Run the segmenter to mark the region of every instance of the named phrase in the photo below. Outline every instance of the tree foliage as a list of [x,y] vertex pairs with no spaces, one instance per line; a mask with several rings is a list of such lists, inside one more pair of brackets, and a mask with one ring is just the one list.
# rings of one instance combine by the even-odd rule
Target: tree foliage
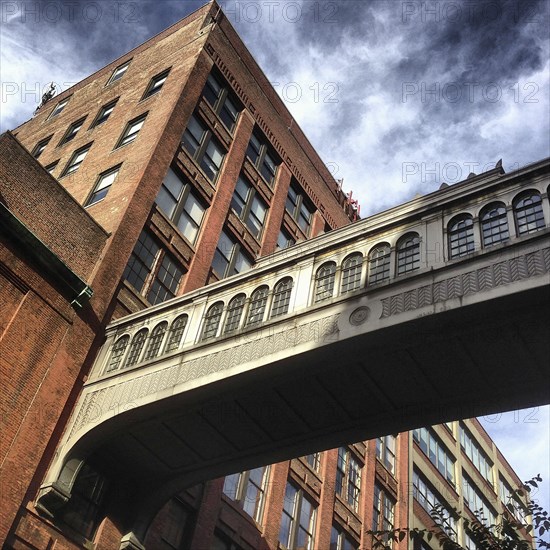
[[[529,499],[527,504],[523,503],[522,498],[530,494],[533,489],[537,489],[542,479],[539,474],[511,493],[510,500],[506,505],[508,511],[498,515],[496,524],[488,524],[482,516],[480,510],[475,513],[475,519],[454,508],[454,515],[457,526],[461,524],[464,531],[475,544],[478,550],[533,550],[533,540],[536,544],[538,549],[550,549],[550,543],[546,537],[550,532],[550,518],[548,512],[535,502]],[[442,550],[466,550],[450,536],[445,510],[440,506],[435,506],[430,513],[433,524],[430,529],[406,528],[399,528],[383,531],[368,531],[372,538],[372,550],[391,550],[393,542],[400,542],[407,538],[416,542],[436,540]],[[531,518],[531,523],[519,522],[515,513],[519,504],[527,508],[525,516]]]

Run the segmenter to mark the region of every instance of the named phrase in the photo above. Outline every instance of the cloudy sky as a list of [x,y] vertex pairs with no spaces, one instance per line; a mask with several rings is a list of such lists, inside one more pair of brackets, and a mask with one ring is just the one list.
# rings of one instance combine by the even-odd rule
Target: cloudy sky
[[[336,178],[344,180],[344,189],[360,200],[362,217],[436,189],[442,182],[453,183],[490,168],[502,157],[505,170],[510,171],[550,155],[550,118],[549,103],[550,43],[549,35],[550,3],[545,0],[455,0],[444,1],[356,0],[230,1],[221,2],[226,14]],[[0,130],[11,129],[30,117],[50,80],[63,90],[199,7],[203,3],[187,0],[15,1],[1,0],[1,25],[0,42],[2,86],[0,108]],[[550,429],[548,408],[488,418],[483,422],[524,479],[541,472],[547,481],[550,476]],[[540,495],[548,503],[548,482]]]

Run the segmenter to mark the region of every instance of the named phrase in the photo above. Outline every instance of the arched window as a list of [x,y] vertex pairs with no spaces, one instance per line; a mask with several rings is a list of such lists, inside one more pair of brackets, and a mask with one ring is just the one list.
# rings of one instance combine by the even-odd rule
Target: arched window
[[449,256],[451,259],[460,257],[468,254],[474,251],[475,248],[472,216],[467,214],[462,214],[452,219],[448,225],[448,236]]
[[368,282],[369,285],[375,284],[389,279],[390,273],[390,263],[391,249],[389,245],[384,243],[378,245],[371,250],[368,257],[368,271],[369,269]]
[[315,292],[314,299],[315,303],[331,298],[333,294],[335,282],[336,265],[335,262],[329,262],[324,264],[317,270],[315,284]]
[[402,237],[397,244],[397,275],[408,273],[419,268],[420,266],[420,239],[418,233],[409,233]]
[[505,205],[502,203],[493,203],[482,209],[480,216],[483,245],[486,247],[507,240],[509,237],[509,232]]
[[148,329],[142,329],[135,335],[131,342],[128,354],[126,361],[124,365],[125,368],[130,367],[134,365],[139,361],[143,347],[147,338],[148,333]]
[[273,299],[271,306],[270,318],[274,318],[285,314],[288,312],[293,284],[293,278],[287,277],[278,282],[275,286],[274,290]]
[[263,321],[269,290],[268,286],[261,286],[252,293],[251,298],[246,325],[250,326],[258,324]]
[[109,363],[106,370],[108,372],[113,370],[117,370],[121,365],[122,360],[130,339],[129,335],[124,335],[117,340],[113,346]]
[[540,194],[535,191],[529,191],[516,197],[513,203],[513,207],[517,233],[518,236],[535,232],[545,227],[544,217],[542,207],[542,200]]
[[342,268],[341,293],[345,293],[359,288],[360,286],[363,257],[361,253],[354,253],[346,258],[342,264]]
[[168,322],[162,322],[155,327],[151,333],[145,355],[145,360],[153,359],[159,355],[160,349],[168,326]]
[[224,334],[228,334],[238,329],[241,319],[244,308],[246,298],[245,294],[240,294],[236,296],[229,302],[227,314],[224,327]]
[[205,316],[204,324],[203,329],[201,340],[205,340],[210,339],[215,337],[219,326],[223,310],[223,302],[219,301],[221,302],[217,302],[209,308]]
[[180,345],[186,326],[188,319],[188,315],[184,314],[175,319],[172,323],[169,331],[168,338],[165,351],[167,353],[177,349]]

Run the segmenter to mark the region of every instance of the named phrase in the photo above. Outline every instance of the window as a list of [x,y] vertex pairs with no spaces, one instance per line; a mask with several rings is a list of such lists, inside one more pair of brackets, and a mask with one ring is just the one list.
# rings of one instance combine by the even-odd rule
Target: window
[[298,190],[297,184],[292,184],[290,185],[286,201],[286,210],[290,215],[298,224],[304,233],[308,236],[310,229],[314,212],[314,208],[310,204],[304,192]]
[[540,194],[534,191],[529,191],[522,194],[514,200],[513,205],[517,234],[518,236],[535,232],[545,227],[544,215],[542,208],[542,200]]
[[318,452],[305,456],[305,459],[308,464],[314,471],[318,472],[320,468],[320,460],[321,454],[322,453]]
[[168,548],[175,549],[188,548],[182,544],[191,538],[195,520],[193,512],[189,509],[176,497],[169,501],[163,510],[163,523],[161,528],[160,537],[162,541],[162,546],[158,546],[164,549]]
[[239,115],[239,109],[235,100],[230,94],[228,86],[220,84],[221,79],[210,74],[202,93],[203,96],[220,118],[228,130],[232,133]]
[[267,303],[267,298],[269,295],[269,288],[266,286],[261,286],[254,291],[250,297],[250,306],[248,309],[248,316],[246,320],[246,325],[247,327],[260,324],[264,319],[265,307]]
[[118,98],[101,107],[101,108],[91,126],[91,127],[95,127],[100,125],[104,123],[109,117],[113,111],[118,100]]
[[142,99],[144,99],[153,95],[154,95],[160,91],[166,80],[171,69],[168,69],[153,77],[150,82],[144,94]]
[[124,368],[127,368],[133,366],[139,362],[140,358],[148,333],[148,329],[142,329],[134,336],[130,345],[129,351],[124,364]]
[[132,60],[129,60],[124,63],[118,66],[113,72],[108,82],[108,84],[116,81],[122,78],[123,76],[127,70],[131,61]]
[[376,438],[376,456],[392,474],[395,473],[395,456],[396,438],[392,434],[387,436]]
[[315,284],[314,301],[317,303],[332,297],[334,291],[336,268],[335,262],[329,262],[324,264],[317,270]]
[[293,246],[297,241],[282,227],[278,235],[277,244],[277,249],[284,249],[288,247]]
[[224,330],[224,334],[227,334],[233,332],[239,328],[245,304],[246,298],[245,294],[239,294],[230,301],[228,306],[226,319],[225,320]]
[[231,499],[237,502],[242,509],[257,522],[261,522],[265,496],[265,492],[269,474],[269,466],[264,466],[248,471],[231,475],[226,477],[224,482],[223,493]]
[[247,148],[247,156],[254,165],[259,171],[264,179],[271,185],[275,178],[278,163],[275,159],[275,156],[270,147],[265,139],[260,139],[256,134],[252,134],[250,141]]
[[360,286],[363,258],[361,254],[352,254],[343,261],[342,268],[341,293],[349,292],[358,289]]
[[74,152],[64,170],[61,175],[64,176],[77,171],[84,160],[91,147],[91,143]]
[[247,256],[241,249],[241,244],[236,242],[228,236],[226,232],[222,230],[215,252],[212,267],[220,277],[224,278],[246,270],[251,267],[252,263]]
[[82,126],[84,122],[86,117],[84,117],[70,125],[67,131],[58,145],[62,145],[68,142],[73,140]]
[[[394,528],[394,521],[395,501],[375,482],[374,490],[372,529],[374,531],[392,531]],[[392,541],[390,533],[382,537],[388,546],[392,546]]]
[[32,151],[32,156],[33,154],[34,158],[38,159],[46,147],[50,140],[51,140],[52,136],[51,135],[46,138],[39,141],[36,145]]
[[167,353],[178,349],[181,343],[184,332],[187,324],[188,316],[185,314],[176,318],[172,323],[169,331],[168,338],[165,351]]
[[397,244],[397,275],[408,273],[420,267],[420,239],[417,233],[410,233],[400,239]]
[[71,497],[67,504],[60,510],[60,519],[87,539],[91,540],[100,521],[100,513],[105,496],[107,487],[107,481],[105,477],[84,463],[81,467],[71,490]]
[[479,472],[492,486],[493,484],[493,466],[485,453],[472,435],[462,422],[460,424],[460,443],[463,450]]
[[502,502],[506,508],[514,517],[517,521],[523,524],[527,524],[527,518],[528,512],[524,504],[519,497],[518,493],[513,491],[507,482],[499,475],[499,495]]
[[489,504],[481,494],[473,481],[463,472],[463,490],[464,502],[469,508],[484,525],[488,527],[496,524],[496,515]]
[[59,160],[56,160],[45,167],[45,169],[48,173],[52,174],[59,162]]
[[203,170],[208,178],[214,183],[220,170],[225,154],[217,139],[213,136],[211,130],[207,130],[203,123],[194,115],[190,119],[182,138],[182,145]]
[[220,532],[215,532],[213,540],[209,550],[244,550],[243,548],[232,541],[224,534]]
[[303,490],[298,488],[292,482],[287,482],[285,493],[280,531],[279,536],[279,541],[283,547],[289,550],[297,549],[304,550],[314,550],[314,533],[317,505],[305,494]]
[[432,463],[438,470],[442,476],[454,486],[455,484],[455,460],[446,448],[437,437],[433,434],[431,430],[427,428],[422,428],[413,430],[413,438],[419,445],[424,454],[429,458]]
[[168,326],[168,322],[161,322],[152,330],[145,355],[145,360],[153,359],[159,355],[163,340]]
[[469,254],[474,251],[475,248],[472,216],[466,214],[453,218],[448,225],[448,237],[449,255],[451,259],[461,257]]
[[369,271],[368,280],[368,285],[376,284],[383,281],[389,280],[390,272],[390,261],[391,249],[388,244],[380,244],[371,250],[368,257],[368,267]]
[[361,467],[358,461],[348,449],[340,446],[338,453],[336,484],[335,489],[337,494],[343,498],[352,508],[357,512],[359,503],[361,479]]
[[173,221],[184,236],[191,244],[195,244],[204,215],[206,209],[196,197],[190,184],[186,184],[172,169],[169,169],[157,196],[156,202],[160,209]]
[[337,525],[333,524],[331,531],[330,550],[359,550],[359,544],[341,527]]
[[117,148],[132,142],[135,140],[145,121],[146,117],[148,113],[145,113],[127,124],[125,129],[117,144],[115,148]]
[[102,200],[107,194],[111,186],[117,178],[120,166],[118,166],[100,175],[94,189],[85,204],[85,206],[89,206]]
[[209,308],[205,315],[203,329],[201,337],[201,340],[204,341],[215,337],[217,333],[223,311],[223,302],[217,302]]
[[413,496],[424,509],[431,515],[434,509],[438,511],[438,516],[442,521],[440,526],[452,540],[457,541],[457,528],[456,521],[452,514],[448,505],[436,493],[422,476],[415,470],[413,472]]
[[277,283],[274,288],[273,298],[271,306],[270,318],[274,318],[285,314],[288,312],[293,284],[293,278],[287,277]]
[[183,275],[183,271],[170,255],[155,242],[148,232],[142,231],[124,271],[123,278],[139,292],[146,296],[148,301],[153,305],[162,302],[175,296],[180,281]]
[[231,207],[255,237],[259,237],[264,223],[268,206],[260,197],[258,191],[240,175],[231,202]]
[[112,349],[110,358],[109,363],[106,370],[108,372],[113,370],[117,370],[121,365],[123,357],[129,342],[130,338],[128,335],[124,335],[117,340],[114,344]]
[[509,238],[509,233],[506,209],[503,203],[494,203],[489,205],[482,210],[480,215],[483,246],[487,247],[506,240]]
[[57,103],[57,104],[49,116],[48,119],[50,119],[58,115],[63,111],[70,99],[70,95],[69,97],[64,99]]

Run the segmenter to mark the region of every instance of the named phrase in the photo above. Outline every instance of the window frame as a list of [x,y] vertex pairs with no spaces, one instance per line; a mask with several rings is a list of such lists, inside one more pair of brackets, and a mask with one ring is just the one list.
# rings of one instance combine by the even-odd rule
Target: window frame
[[144,357],[144,361],[155,359],[161,354],[162,349],[169,327],[167,321],[162,321],[157,323],[148,336]]
[[391,270],[391,256],[392,250],[390,244],[383,242],[372,247],[369,252],[367,259],[368,265],[367,286],[375,285],[390,280]]
[[[220,233],[220,237],[217,244],[212,262],[211,268],[220,278],[220,280],[233,275],[244,272],[252,267],[254,262],[250,258],[243,244],[229,233],[224,226]],[[222,239],[222,235],[232,244],[228,257],[223,253],[219,247],[220,243]],[[218,272],[214,265],[217,256],[222,256],[227,263],[223,274]],[[239,260],[243,260],[250,264],[248,268],[236,271],[236,265]]]
[[[272,188],[275,183],[281,162],[281,161],[275,150],[267,138],[256,128],[255,128],[252,133],[245,153],[246,157],[255,168],[265,182]],[[274,167],[273,173],[269,168],[269,163],[266,163],[266,158],[270,159]],[[259,143],[257,148],[251,145],[254,139]],[[263,168],[266,167],[266,171],[270,173],[270,178],[265,174]],[[248,153],[254,151],[255,159]]]
[[[266,495],[270,473],[270,466],[269,465],[230,475],[225,477],[222,491],[225,496],[241,508],[249,516],[259,524],[261,524],[267,495]],[[252,512],[248,506],[251,501],[249,490],[251,486],[257,490],[256,497],[254,501],[254,509]],[[228,480],[234,481],[232,489],[234,488],[234,496],[231,495],[228,485]],[[254,479],[255,475],[259,470],[261,478],[259,483]]]
[[[296,240],[285,227],[281,227],[278,236],[276,244],[276,250],[283,250],[292,246],[296,245]],[[282,245],[284,241],[284,246]]]
[[287,314],[290,306],[290,300],[292,293],[294,282],[292,277],[285,277],[281,279],[274,285],[271,302],[269,310],[269,319],[273,319]]
[[60,100],[52,110],[50,114],[49,115],[47,120],[50,120],[56,117],[64,110],[72,96],[73,95],[71,95],[61,100]]
[[[396,461],[397,438],[393,435],[389,435],[376,438],[376,457],[392,475],[396,475],[395,467]],[[390,446],[389,442],[393,442]]]
[[247,301],[246,294],[242,293],[239,293],[231,299],[228,303],[222,331],[224,335],[232,333],[240,329],[243,320],[245,307]]
[[[119,98],[119,97],[103,105],[99,110],[96,116],[88,128],[91,129],[97,127],[105,123],[111,115],[118,102]],[[108,109],[110,111],[107,113]]]
[[[158,94],[163,87],[170,73],[172,67],[169,67],[151,78],[142,96],[141,101]],[[158,84],[160,81],[160,85]]]
[[[130,144],[134,142],[137,138],[147,118],[148,112],[146,112],[129,121],[126,125],[114,148],[117,149]],[[137,130],[131,130],[138,125],[140,126]]]
[[60,147],[73,140],[76,136],[84,124],[87,117],[87,115],[77,120],[70,124],[60,141],[57,147]]
[[[183,148],[201,170],[210,183],[215,186],[220,173],[222,171],[227,151],[212,129],[203,120],[197,113],[193,113],[190,118],[180,141]],[[213,159],[207,152],[211,143],[215,149],[217,153],[221,155],[221,160],[219,166],[215,164]],[[202,134],[199,141],[190,129],[191,122],[195,122],[202,131]],[[213,177],[208,176],[208,170],[213,171],[208,164],[203,161],[207,157],[217,169]],[[192,141],[186,141],[188,135],[192,136]],[[197,142],[196,149],[193,142]],[[194,148],[193,152],[190,148]],[[203,164],[207,165],[205,168]]]
[[[298,539],[301,529],[306,533],[307,539],[307,544],[299,547],[303,550],[314,550],[318,504],[314,498],[304,491],[301,487],[290,480],[287,481],[283,503],[282,519],[280,526],[278,540],[281,547],[285,549],[290,550],[297,547]],[[308,503],[311,512],[309,515],[307,528],[301,525],[303,513],[304,501]],[[285,503],[290,501],[288,500],[289,488],[294,491],[292,498],[292,513],[285,508]],[[285,516],[289,518],[288,527],[288,531],[285,537],[286,541],[281,540],[283,537],[284,520]]]
[[245,327],[254,327],[263,323],[266,313],[270,289],[269,289],[268,285],[261,285],[254,290],[251,294],[246,314]]
[[406,275],[419,269],[421,265],[421,240],[420,236],[417,232],[411,231],[400,237],[396,244],[396,275],[399,276]]
[[[92,146],[92,143],[89,143],[73,152],[61,174],[60,177],[63,177],[70,174],[74,174],[80,167],[84,161]],[[77,163],[75,161],[83,152],[84,155],[81,160]],[[76,165],[76,168],[72,169],[75,165]]]
[[123,78],[127,71],[132,60],[132,58],[117,66],[112,72],[106,84],[107,85],[111,84],[118,81]]
[[[230,206],[235,215],[240,219],[254,237],[259,241],[263,232],[269,208],[268,204],[263,198],[260,192],[244,177],[240,175],[237,181],[232,197]],[[261,221],[252,209],[256,201],[263,210],[263,216]],[[246,189],[246,195],[243,199],[239,189],[239,184],[242,184]],[[235,204],[240,206],[240,212],[235,208]],[[242,201],[242,206],[238,204]]]
[[213,339],[217,337],[221,326],[222,317],[224,312],[224,302],[220,300],[217,301],[208,308],[205,313],[203,319],[200,337],[200,342],[205,342]]
[[[448,448],[431,428],[423,427],[412,430],[413,440],[417,443],[422,452],[437,470],[442,477],[456,489],[457,483],[457,461],[455,457]],[[444,463],[441,458],[444,457]]]
[[346,447],[339,447],[338,451],[337,468],[337,472],[335,484],[335,493],[356,513],[359,509],[359,503],[361,496],[361,481],[363,465],[351,450]]
[[53,134],[49,135],[49,136],[38,141],[32,150],[31,155],[36,159],[38,159],[45,149],[51,140],[53,136]]
[[328,300],[334,297],[334,292],[336,285],[336,279],[337,265],[335,261],[330,260],[325,262],[318,267],[315,273],[315,279],[313,299],[315,305],[316,304]]
[[180,348],[188,324],[189,318],[188,314],[184,313],[177,316],[170,324],[167,335],[164,353],[170,353]]
[[447,223],[447,235],[448,255],[451,260],[467,256],[475,252],[475,240],[473,216],[467,213],[463,213],[455,216]]
[[[482,242],[483,248],[487,248],[510,240],[510,231],[506,205],[501,201],[495,201],[484,206],[480,212],[479,219]],[[499,212],[495,215],[490,215],[497,210]]]
[[[208,76],[201,94],[201,96],[208,104],[220,120],[226,129],[232,134],[238,122],[242,108],[241,104],[236,97],[227,83],[217,75],[211,72]],[[226,106],[228,101],[234,108],[236,112],[236,116],[230,126],[227,125],[222,114]],[[209,100],[208,95],[204,92],[208,88],[216,98],[213,103]],[[212,79],[219,88],[219,90],[217,94],[210,81]],[[223,84],[221,84],[219,80],[223,80]],[[230,113],[230,108],[226,110]]]
[[[373,506],[372,521],[372,531],[393,531],[395,524],[395,516],[396,500],[384,487],[375,481],[374,486]],[[389,547],[393,547],[393,541],[390,534],[388,533],[382,536]],[[390,514],[387,513],[389,510]]]
[[[103,172],[99,175],[93,188],[83,206],[86,208],[103,201],[112,186],[116,181],[120,172],[121,164],[120,164]],[[109,183],[104,184],[102,183],[112,177]]]
[[[539,191],[535,190],[526,190],[517,195],[512,202],[513,213],[516,235],[518,237],[531,234],[546,228],[546,222],[544,218],[543,201],[542,197]],[[526,201],[531,200],[530,204],[518,206],[518,204]],[[530,221],[526,221],[530,216],[534,216],[534,220]],[[538,201],[533,203],[533,197],[537,197]],[[522,227],[527,227],[527,230],[522,230]],[[534,223],[534,227],[529,227]],[[521,215],[521,223],[520,220],[520,213]]]
[[[285,210],[296,223],[300,229],[306,236],[310,235],[316,211],[316,209],[311,200],[295,180],[292,180],[288,190],[285,202]],[[309,219],[306,219],[303,215],[303,208],[309,213]],[[305,229],[300,222],[300,220],[303,220],[307,223]],[[295,198],[291,198],[293,194]]]
[[[364,258],[362,253],[358,252],[354,252],[345,257],[341,265],[340,284],[340,295],[360,289],[361,285]],[[359,258],[359,263],[352,264],[351,262]]]
[[124,369],[131,368],[143,361],[142,357],[145,349],[145,345],[149,337],[149,330],[146,328],[142,328],[134,334],[128,347],[128,350],[121,368]]

